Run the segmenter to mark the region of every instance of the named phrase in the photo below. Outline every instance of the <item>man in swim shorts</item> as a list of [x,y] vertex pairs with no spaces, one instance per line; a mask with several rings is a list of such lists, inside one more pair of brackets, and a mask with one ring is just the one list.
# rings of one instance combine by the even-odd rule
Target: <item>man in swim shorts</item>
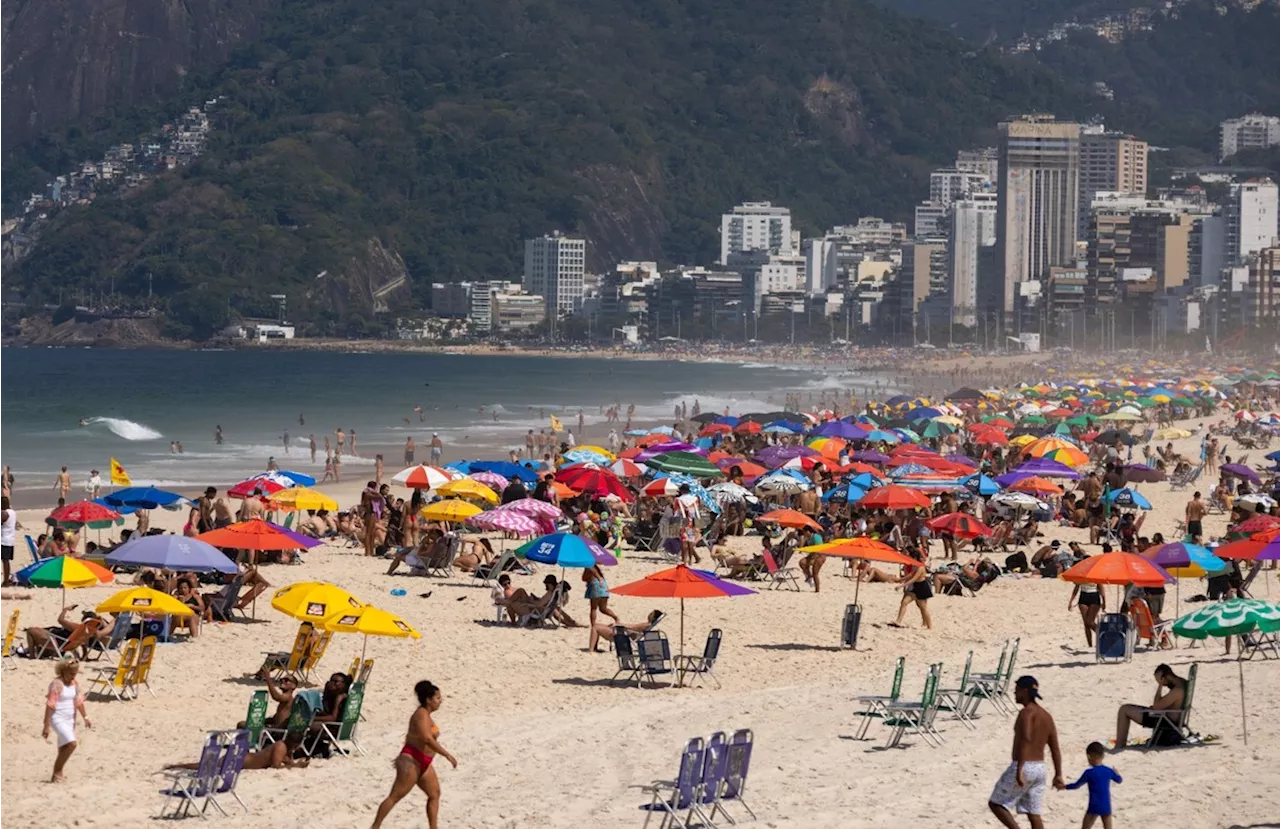
[[1041,814],[1048,777],[1043,753],[1047,744],[1054,766],[1053,786],[1061,790],[1065,785],[1056,726],[1052,717],[1037,701],[1040,697],[1036,680],[1030,676],[1022,676],[1015,683],[1015,700],[1022,708],[1015,723],[1011,762],[995,785],[988,806],[1003,826],[1009,829],[1019,829],[1015,814],[1027,814],[1032,829],[1044,829]]

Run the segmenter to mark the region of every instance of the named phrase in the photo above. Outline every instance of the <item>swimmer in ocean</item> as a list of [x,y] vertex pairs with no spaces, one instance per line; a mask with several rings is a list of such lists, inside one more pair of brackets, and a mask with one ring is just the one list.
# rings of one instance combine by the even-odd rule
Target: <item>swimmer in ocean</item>
[[88,418],[83,417],[79,419],[79,427],[86,427],[90,424]]

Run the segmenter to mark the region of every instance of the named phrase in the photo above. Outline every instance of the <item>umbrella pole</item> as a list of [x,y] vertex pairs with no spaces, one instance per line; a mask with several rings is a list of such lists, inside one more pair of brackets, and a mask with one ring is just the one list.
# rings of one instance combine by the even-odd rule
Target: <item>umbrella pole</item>
[[1245,692],[1243,676],[1243,663],[1242,659],[1243,645],[1237,649],[1237,661],[1239,676],[1239,684],[1241,696],[1242,724],[1242,729],[1245,746],[1248,742],[1247,733],[1247,714],[1245,702]]

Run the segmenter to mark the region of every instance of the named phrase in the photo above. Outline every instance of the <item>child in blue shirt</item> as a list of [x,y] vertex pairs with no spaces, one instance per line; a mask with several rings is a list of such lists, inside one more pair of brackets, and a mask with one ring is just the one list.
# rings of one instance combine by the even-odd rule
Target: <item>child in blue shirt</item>
[[1122,783],[1122,778],[1114,769],[1103,764],[1105,750],[1102,744],[1095,741],[1087,746],[1086,753],[1090,767],[1084,771],[1076,782],[1068,784],[1065,788],[1073,790],[1087,785],[1089,793],[1088,805],[1082,824],[1082,829],[1091,829],[1097,819],[1101,817],[1104,829],[1113,829],[1110,790],[1111,782]]

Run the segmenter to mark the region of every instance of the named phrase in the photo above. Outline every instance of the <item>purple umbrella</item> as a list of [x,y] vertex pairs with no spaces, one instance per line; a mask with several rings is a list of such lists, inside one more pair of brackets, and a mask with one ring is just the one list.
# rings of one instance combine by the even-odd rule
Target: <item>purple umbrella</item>
[[960,454],[945,455],[944,457],[947,461],[977,469],[980,465],[977,461],[966,455]]
[[850,456],[855,460],[872,464],[883,464],[889,461],[890,457],[874,450],[856,450]]
[[1131,464],[1124,467],[1125,480],[1129,482],[1149,483],[1162,481],[1166,479],[1166,475],[1164,471],[1142,464]]
[[1258,474],[1250,468],[1242,464],[1226,464],[1221,467],[1222,473],[1243,479],[1255,484],[1261,484],[1261,480]]
[[1073,480],[1077,480],[1082,476],[1069,466],[1058,461],[1046,458],[1032,458],[1018,466],[1014,471],[1025,471],[1040,477],[1053,478],[1061,478]]
[[771,469],[776,468],[797,457],[811,456],[820,454],[816,450],[803,446],[789,446],[785,447],[771,446],[757,452],[754,457],[757,462]]
[[136,536],[115,549],[107,557],[107,564],[154,567],[182,571],[237,573],[237,565],[218,549],[203,541],[178,535]]
[[869,432],[854,424],[842,421],[831,421],[822,424],[810,432],[812,436],[836,437],[848,440],[863,440],[868,436]]
[[706,450],[680,441],[668,441],[647,447],[632,460],[638,463],[644,463],[656,456],[664,453],[676,451],[688,452],[704,456],[708,454]]

